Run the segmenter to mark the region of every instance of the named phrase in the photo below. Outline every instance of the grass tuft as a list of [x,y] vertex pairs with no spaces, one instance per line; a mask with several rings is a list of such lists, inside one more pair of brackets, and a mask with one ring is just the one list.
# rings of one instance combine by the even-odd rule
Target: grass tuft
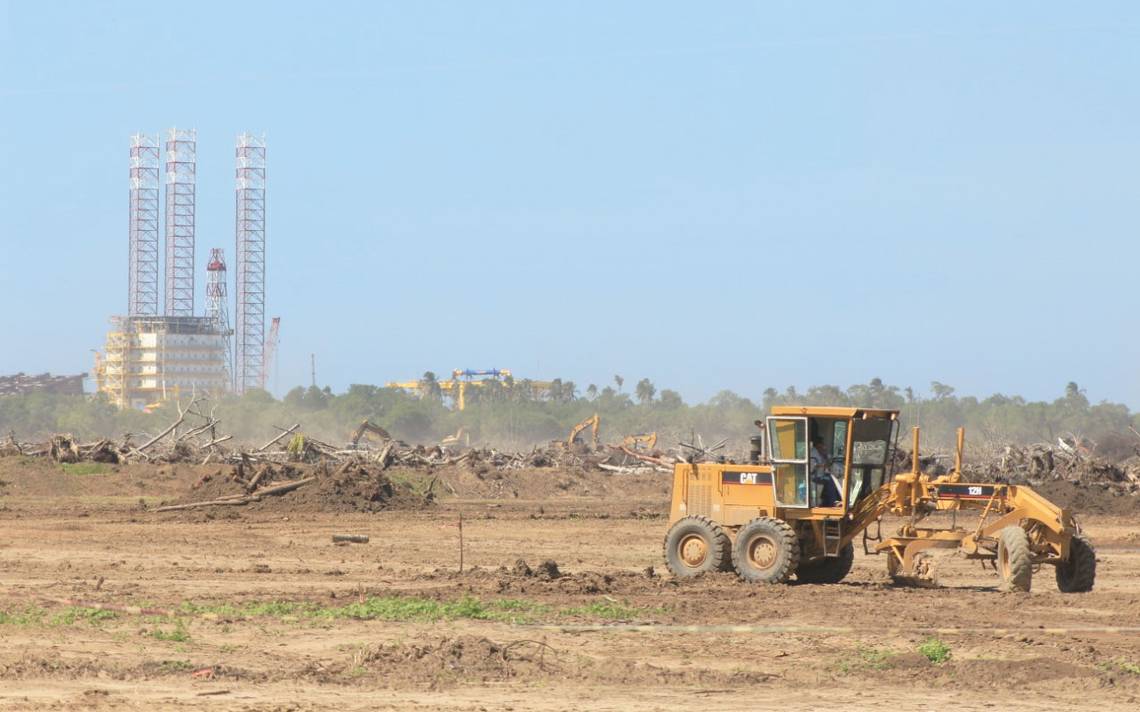
[[174,629],[168,631],[160,628],[156,628],[148,632],[149,637],[162,641],[183,643],[190,641],[190,636],[189,632],[185,627],[182,621],[178,621]]
[[938,638],[930,637],[919,646],[918,651],[930,661],[935,664],[942,664],[951,658],[951,648]]

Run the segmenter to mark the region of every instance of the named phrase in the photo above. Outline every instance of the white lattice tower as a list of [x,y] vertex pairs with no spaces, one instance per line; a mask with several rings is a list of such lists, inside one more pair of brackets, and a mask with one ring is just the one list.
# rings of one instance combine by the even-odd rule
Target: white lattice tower
[[235,391],[240,394],[251,388],[262,388],[264,383],[265,307],[266,151],[265,138],[242,133],[237,139],[235,200],[236,266],[235,294],[236,298],[235,331]]
[[165,287],[165,315],[170,316],[194,316],[194,267],[196,204],[196,131],[172,128],[168,132],[165,146],[166,156],[165,250],[166,254]]
[[157,137],[139,133],[131,136],[130,155],[129,221],[129,275],[128,316],[157,316],[159,308],[159,146]]

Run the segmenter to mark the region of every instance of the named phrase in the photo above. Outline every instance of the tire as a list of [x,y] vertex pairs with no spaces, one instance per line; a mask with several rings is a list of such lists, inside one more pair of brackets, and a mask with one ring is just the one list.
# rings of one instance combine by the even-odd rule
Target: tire
[[1093,589],[1096,572],[1096,552],[1090,540],[1083,534],[1077,534],[1072,537],[1070,545],[1070,552],[1068,561],[1059,563],[1056,567],[1056,579],[1058,588],[1061,592],[1068,593],[1088,592]]
[[1029,544],[1028,534],[1021,527],[1011,526],[1003,529],[999,534],[997,556],[998,569],[1002,577],[1002,587],[1004,591],[1019,592],[1030,592],[1032,577],[1032,556]]
[[728,537],[720,526],[705,516],[691,515],[678,520],[669,530],[664,541],[664,555],[668,569],[677,577],[686,578],[713,571],[724,570],[730,565],[730,545]]
[[746,581],[756,583],[784,583],[797,571],[800,558],[800,544],[793,529],[784,521],[769,517],[758,517],[742,527],[737,534],[732,550],[733,566],[738,575]]
[[828,557],[810,562],[801,561],[796,571],[796,578],[798,582],[808,584],[835,584],[843,580],[852,568],[854,559],[854,551],[853,544],[849,542],[840,552],[838,557]]

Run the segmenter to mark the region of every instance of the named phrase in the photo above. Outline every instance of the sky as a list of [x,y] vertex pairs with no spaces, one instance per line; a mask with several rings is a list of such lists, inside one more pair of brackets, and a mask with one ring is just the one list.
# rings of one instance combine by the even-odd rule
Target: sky
[[310,354],[315,354],[318,382],[336,390],[463,368],[510,368],[518,378],[573,380],[580,388],[645,378],[699,402],[726,388],[756,399],[768,386],[863,383],[875,377],[925,393],[933,379],[978,396],[1000,393],[1052,400],[1073,380],[1093,399],[1140,405],[1135,277],[1140,260],[1140,4],[1129,2],[572,2],[95,3],[0,1],[0,287],[0,373],[90,371],[111,315],[126,311],[129,135],[182,127],[198,129],[197,309],[203,309],[206,256],[219,246],[234,251],[234,141],[240,132],[264,133],[268,142],[267,311],[282,318],[278,363],[268,385],[279,394],[310,379]]

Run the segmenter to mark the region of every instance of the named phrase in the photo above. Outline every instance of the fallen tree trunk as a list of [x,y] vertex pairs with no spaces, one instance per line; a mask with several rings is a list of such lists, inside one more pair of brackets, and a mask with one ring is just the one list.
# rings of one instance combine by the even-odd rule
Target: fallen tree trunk
[[243,505],[260,500],[264,496],[284,494],[316,480],[316,477],[307,477],[263,488],[245,495],[232,495],[228,497],[207,501],[165,506],[157,508],[153,511],[160,512],[193,509],[214,506],[234,506]]
[[255,450],[254,452],[262,452],[282,439],[295,431],[300,427],[300,423],[296,423],[287,429],[282,429],[282,432],[274,438]]

